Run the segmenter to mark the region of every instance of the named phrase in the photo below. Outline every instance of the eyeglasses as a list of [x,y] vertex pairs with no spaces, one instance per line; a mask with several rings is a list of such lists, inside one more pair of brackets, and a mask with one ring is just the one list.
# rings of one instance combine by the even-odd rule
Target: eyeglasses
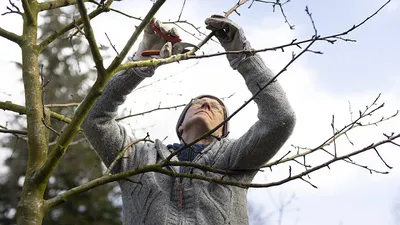
[[[211,107],[214,110],[223,112],[224,109],[222,105],[221,107],[221,104],[215,101],[208,101],[208,103]],[[192,99],[191,103],[193,104],[191,105],[197,105],[202,106],[204,103],[206,101],[198,98],[194,98],[196,99]]]

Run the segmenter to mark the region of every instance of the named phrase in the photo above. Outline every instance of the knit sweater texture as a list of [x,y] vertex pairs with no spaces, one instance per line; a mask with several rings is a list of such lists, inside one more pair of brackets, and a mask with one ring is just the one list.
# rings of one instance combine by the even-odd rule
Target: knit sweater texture
[[[195,179],[178,178],[154,172],[148,172],[130,177],[130,181],[122,180],[118,181],[122,192],[123,212],[123,225],[129,225],[146,224],[151,225],[177,224],[182,225],[217,225],[221,224],[240,225],[248,225],[247,200],[247,189],[238,187],[213,183]],[[258,121],[238,139],[224,138],[212,141],[201,153],[196,156],[193,162],[224,170],[248,170],[234,175],[225,175],[209,172],[194,168],[189,168],[186,172],[203,176],[242,182],[251,182],[255,175],[254,170],[259,168],[274,156],[291,134],[295,123],[294,113],[279,83],[275,81],[262,91],[254,100],[258,107]],[[127,130],[116,121],[118,107],[123,104],[127,96],[143,79],[138,74],[138,70],[130,69],[118,73],[112,78],[82,124],[82,129],[93,147],[102,159],[106,166],[110,165],[121,150],[136,138],[132,135],[128,134]],[[125,155],[113,169],[113,173],[124,171],[161,162],[173,151],[157,138],[154,143],[146,142],[139,142],[127,150]],[[237,71],[242,75],[248,88],[253,95],[264,85],[272,79],[274,75],[271,70],[267,68],[260,56],[256,54],[245,59],[238,65]],[[180,170],[176,165],[166,168],[179,174]],[[178,157],[174,156],[171,161],[178,161]]]

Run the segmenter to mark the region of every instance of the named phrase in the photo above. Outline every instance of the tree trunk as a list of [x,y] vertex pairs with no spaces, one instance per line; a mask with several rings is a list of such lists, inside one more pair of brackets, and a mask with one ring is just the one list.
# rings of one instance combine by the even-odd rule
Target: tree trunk
[[24,184],[17,209],[17,224],[22,225],[35,225],[42,224],[45,208],[43,205],[43,197],[46,185],[46,181],[37,184],[32,178],[33,173],[42,167],[47,157],[48,141],[48,130],[44,124],[44,117],[42,99],[42,87],[38,64],[37,37],[37,20],[38,10],[36,1],[29,1],[31,3],[23,2],[24,10],[23,38],[21,46],[22,52],[23,77],[25,96],[26,113],[27,117],[28,145],[29,156]]

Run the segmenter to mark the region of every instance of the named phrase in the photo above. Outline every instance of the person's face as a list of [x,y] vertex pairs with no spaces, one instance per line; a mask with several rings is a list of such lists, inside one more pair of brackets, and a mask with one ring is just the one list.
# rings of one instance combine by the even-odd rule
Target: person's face
[[[224,108],[217,100],[210,98],[202,98],[200,99],[193,99],[192,104],[185,114],[185,117],[180,127],[179,128],[179,132],[184,132],[190,129],[205,131],[206,132],[214,128],[224,120]],[[221,137],[223,125],[213,134]]]

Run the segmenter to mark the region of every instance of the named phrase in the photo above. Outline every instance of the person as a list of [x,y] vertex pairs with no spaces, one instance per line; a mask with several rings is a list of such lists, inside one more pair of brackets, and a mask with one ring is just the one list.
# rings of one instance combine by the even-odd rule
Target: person
[[[218,184],[197,179],[175,177],[155,172],[147,172],[118,181],[121,189],[123,206],[123,225],[144,224],[214,224],[248,224],[247,201],[247,189],[234,186]],[[242,171],[231,175],[220,174],[191,167],[170,166],[165,169],[180,173],[187,173],[226,180],[250,183],[260,167],[275,155],[291,134],[295,123],[294,113],[284,92],[278,82],[273,82],[259,93],[254,100],[258,107],[258,121],[237,140],[228,138],[229,130],[226,124],[210,135],[182,151],[178,156],[174,156],[171,161],[190,161],[217,169],[237,171]],[[156,68],[148,67],[146,68],[132,68],[117,73],[110,81],[82,124],[82,129],[93,147],[99,154],[106,166],[110,165],[121,150],[135,139],[125,128],[116,122],[117,108],[124,103],[126,96],[144,79],[153,75]],[[197,139],[223,121],[228,115],[226,107],[220,99],[211,95],[204,95],[193,99],[184,109],[176,124],[176,131],[181,143],[167,145],[157,139],[153,142],[138,142],[127,150],[124,156],[113,169],[113,173],[129,170],[143,166],[162,162],[175,150]],[[226,55],[231,67],[242,75],[248,88],[253,95],[264,85],[273,78],[274,74],[266,66],[258,54],[239,53]],[[206,28],[212,30],[226,51],[249,50],[251,47],[242,30],[236,23],[220,16],[211,16],[205,20]],[[159,49],[161,57],[168,57],[171,53],[171,44],[156,34],[151,27],[146,26],[142,40],[132,60],[144,59],[140,53],[147,49]],[[164,34],[178,36],[177,30],[169,27],[157,20],[153,21]]]

